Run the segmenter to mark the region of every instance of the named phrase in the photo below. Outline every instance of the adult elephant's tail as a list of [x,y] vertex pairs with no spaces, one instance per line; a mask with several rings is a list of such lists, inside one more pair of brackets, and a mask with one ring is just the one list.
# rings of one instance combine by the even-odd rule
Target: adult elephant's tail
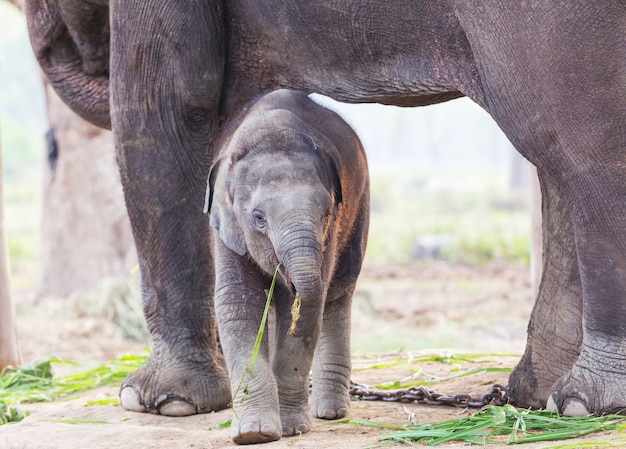
[[37,60],[49,82],[64,102],[81,117],[100,127],[110,129],[111,125],[109,102],[109,52],[110,42],[108,0],[95,0],[76,2],[65,0],[25,0],[25,10],[31,43]]

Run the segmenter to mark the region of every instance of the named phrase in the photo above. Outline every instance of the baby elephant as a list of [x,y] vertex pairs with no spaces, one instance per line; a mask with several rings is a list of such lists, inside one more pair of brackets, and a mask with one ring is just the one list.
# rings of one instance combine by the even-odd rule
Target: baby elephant
[[[216,273],[215,308],[220,338],[230,375],[235,417],[231,427],[232,439],[239,444],[266,442],[309,431],[312,416],[327,419],[343,418],[349,411],[350,347],[350,326],[351,300],[364,255],[369,221],[369,177],[364,149],[354,131],[336,114],[315,103],[302,92],[279,90],[264,96],[247,106],[226,130],[219,146],[218,158],[210,172],[205,211],[210,210],[210,222],[213,229]],[[264,311],[268,290],[278,266],[278,274],[272,299],[276,316],[272,339],[264,335],[255,363],[251,358]],[[313,362],[313,392],[309,411],[309,373]]]

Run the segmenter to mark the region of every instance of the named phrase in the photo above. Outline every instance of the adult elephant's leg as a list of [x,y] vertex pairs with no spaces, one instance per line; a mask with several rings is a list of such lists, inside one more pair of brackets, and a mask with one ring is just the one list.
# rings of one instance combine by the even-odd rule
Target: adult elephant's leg
[[[623,150],[626,146],[626,131],[617,129],[602,142],[597,144],[597,153],[593,159],[583,164],[584,169],[577,173],[572,173],[567,189],[571,196],[572,220],[581,275],[583,296],[582,318],[583,332],[580,353],[572,368],[553,387],[547,403],[548,410],[557,409],[567,415],[599,414],[622,411],[626,408],[626,236],[626,156]],[[606,153],[606,148],[615,148],[615,142],[622,146],[620,151]],[[626,117],[622,117],[622,128]]]
[[223,69],[220,12],[215,2],[197,1],[173,2],[163,0],[145,1],[113,1],[111,5],[111,104],[112,122],[125,197],[137,248],[141,272],[144,313],[153,339],[153,349],[146,366],[128,376],[122,386],[120,394],[121,403],[126,409],[179,416],[225,408],[230,401],[230,388],[224,361],[217,343],[212,302],[214,277],[210,246],[208,221],[202,214],[205,181],[211,158],[211,146],[217,131],[217,112]]
[[[626,407],[626,225],[626,98],[625,94],[626,62],[623,57],[623,40],[613,38],[623,34],[626,12],[620,2],[586,3],[559,1],[542,4],[483,4],[480,13],[467,2],[458,2],[457,6],[462,25],[468,34],[486,93],[490,112],[514,144],[549,178],[570,214],[582,287],[582,338],[579,355],[569,372],[553,387],[548,403],[568,414],[593,412],[597,414]],[[563,338],[575,339],[576,335],[563,334]]]
[[538,173],[541,187],[542,207],[543,253],[544,262],[541,283],[529,324],[526,350],[521,360],[511,375],[509,381],[512,398],[515,404],[525,407],[544,408],[554,383],[570,370],[579,354],[582,337],[582,290],[573,231],[570,214],[557,190],[542,173]]

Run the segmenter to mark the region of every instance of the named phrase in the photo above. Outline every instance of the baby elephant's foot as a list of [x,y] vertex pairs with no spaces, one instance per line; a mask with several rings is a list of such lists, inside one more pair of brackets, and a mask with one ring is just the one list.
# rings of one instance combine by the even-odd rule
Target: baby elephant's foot
[[267,410],[254,412],[250,411],[239,417],[239,419],[234,419],[231,426],[231,439],[237,444],[249,444],[262,443],[279,440],[281,436],[281,421],[278,414]]
[[343,418],[348,414],[350,407],[350,399],[347,392],[343,393],[323,392],[317,394],[314,390],[312,397],[311,406],[311,413],[313,417],[317,418],[330,420]]
[[281,407],[282,435],[285,436],[292,436],[307,433],[311,427],[311,417],[307,406],[304,410],[282,409]]

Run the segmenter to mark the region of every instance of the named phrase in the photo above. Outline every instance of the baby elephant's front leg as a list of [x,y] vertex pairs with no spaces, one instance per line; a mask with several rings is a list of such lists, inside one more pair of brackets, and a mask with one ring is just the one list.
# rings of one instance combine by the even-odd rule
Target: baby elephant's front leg
[[276,352],[273,359],[273,368],[277,384],[283,435],[287,436],[300,434],[308,432],[311,426],[311,415],[309,405],[309,374],[321,326],[321,318],[323,306],[319,301],[312,301],[303,299],[300,308],[300,317],[296,324],[295,332],[291,336],[289,331],[292,321],[292,317],[290,311],[291,301],[282,301],[277,306],[277,319]]
[[234,277],[230,275],[230,267],[222,270],[216,280],[215,309],[219,328],[220,340],[229,371],[232,393],[232,407],[235,415],[231,427],[231,437],[236,444],[260,443],[278,440],[282,434],[282,427],[276,382],[270,365],[267,334],[263,339],[253,367],[251,363],[255,342],[263,314],[265,302],[263,285],[254,277],[245,275],[246,271],[244,266],[239,266]]

